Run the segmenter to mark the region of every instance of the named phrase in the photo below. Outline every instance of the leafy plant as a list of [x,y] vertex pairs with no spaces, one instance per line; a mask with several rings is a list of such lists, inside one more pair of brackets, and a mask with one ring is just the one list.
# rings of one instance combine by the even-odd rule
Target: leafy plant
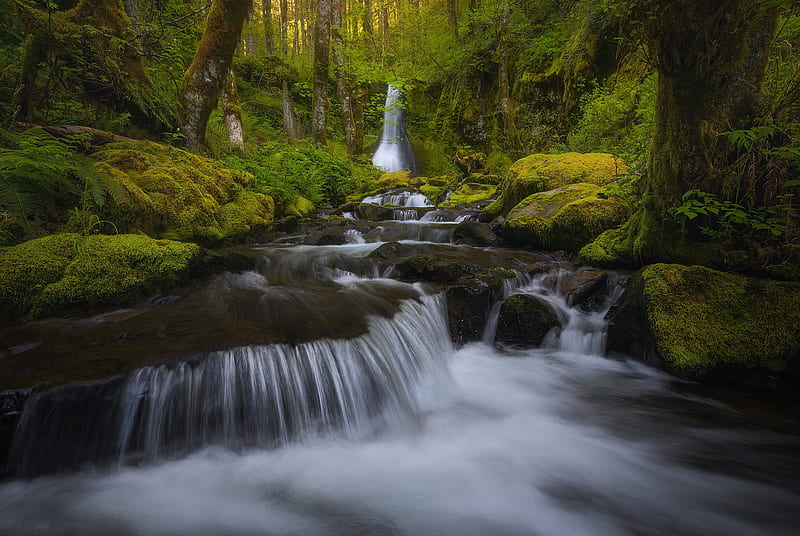
[[784,196],[783,200],[787,203],[768,207],[758,207],[748,210],[741,205],[731,201],[720,200],[716,195],[696,189],[685,192],[682,198],[683,202],[680,206],[671,209],[671,215],[678,221],[692,221],[701,216],[708,225],[701,225],[697,228],[704,234],[714,239],[728,240],[736,236],[747,237],[758,233],[776,237],[786,234],[789,227],[789,222],[782,212],[791,211],[791,195]]

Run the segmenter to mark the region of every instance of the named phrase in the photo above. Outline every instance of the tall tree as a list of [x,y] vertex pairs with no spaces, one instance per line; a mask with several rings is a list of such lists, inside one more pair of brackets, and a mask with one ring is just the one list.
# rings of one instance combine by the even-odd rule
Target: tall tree
[[354,116],[351,78],[345,67],[344,50],[345,45],[341,27],[342,23],[345,0],[333,0],[332,13],[332,32],[333,54],[335,69],[337,99],[341,108],[341,118],[348,154],[353,155],[361,152],[361,148],[356,146],[356,131],[354,123]]
[[314,27],[314,51],[313,72],[314,76],[312,102],[312,134],[315,145],[323,145],[326,140],[326,115],[328,103],[327,99],[328,77],[328,72],[330,60],[330,26],[332,9],[331,0],[317,0],[316,20]]
[[233,70],[231,69],[225,79],[221,93],[221,100],[223,111],[223,116],[230,145],[240,151],[244,151],[244,138],[241,111]]
[[265,53],[269,55],[275,54],[275,44],[272,14],[272,0],[262,0],[263,27],[264,31]]
[[223,83],[231,67],[232,58],[242,32],[243,25],[251,8],[251,0],[214,0],[209,11],[204,32],[192,62],[185,74],[179,92],[179,117],[187,147],[195,151],[203,150],[206,145],[205,134],[207,122],[218,101]]
[[749,0],[718,0],[706,2],[691,0],[638,0],[633,13],[643,21],[642,35],[647,55],[658,71],[655,129],[651,149],[651,157],[643,183],[646,207],[634,224],[634,253],[645,260],[663,258],[664,239],[668,234],[664,226],[669,208],[679,205],[683,193],[694,188],[722,194],[726,188],[736,188],[740,179],[731,169],[732,146],[718,133],[735,128],[746,128],[759,113],[765,71],[776,28],[777,11],[767,7],[768,3]]

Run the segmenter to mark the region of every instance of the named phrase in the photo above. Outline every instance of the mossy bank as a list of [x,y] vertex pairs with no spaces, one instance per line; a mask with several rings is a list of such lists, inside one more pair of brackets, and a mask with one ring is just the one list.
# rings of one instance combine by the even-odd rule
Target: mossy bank
[[29,241],[0,252],[0,307],[12,316],[30,320],[70,310],[92,307],[127,304],[148,294],[170,289],[191,270],[192,263],[199,260],[202,250],[198,245],[164,240],[157,240],[141,235],[97,235],[85,237],[65,232]]
[[611,314],[608,349],[627,353],[684,378],[700,379],[744,372],[766,375],[781,375],[797,369],[800,353],[800,284],[748,278],[703,267],[666,264],[656,264],[645,267],[632,277],[623,296]]

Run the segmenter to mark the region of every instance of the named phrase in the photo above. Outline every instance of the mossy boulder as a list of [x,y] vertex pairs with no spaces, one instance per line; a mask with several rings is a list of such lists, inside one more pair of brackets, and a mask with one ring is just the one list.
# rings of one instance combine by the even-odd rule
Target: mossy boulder
[[777,374],[797,366],[800,355],[800,284],[756,279],[718,271],[706,267],[669,264],[654,264],[644,268],[632,276],[623,296],[610,314],[609,349],[626,353],[684,378],[701,379],[710,375],[726,375],[732,371],[746,370]]
[[622,202],[615,197],[605,195],[600,186],[587,183],[579,183],[528,196],[509,213],[501,228],[501,236],[513,244],[551,250],[563,249],[575,252],[606,230],[620,225],[624,220],[625,214]]
[[212,160],[172,147],[149,142],[108,144],[92,155],[96,162],[95,169],[108,177],[122,195],[114,195],[115,201],[103,207],[104,217],[112,221],[124,232],[141,232],[158,237],[206,242],[216,242],[228,236],[249,232],[253,226],[270,224],[274,216],[274,205],[271,197],[255,192],[243,193],[243,189],[253,179],[250,174],[225,169]]
[[453,208],[477,205],[486,202],[494,197],[497,191],[497,186],[490,184],[485,184],[474,182],[464,182],[456,190],[451,193],[447,200],[439,205],[444,208]]
[[298,217],[302,218],[307,217],[314,213],[315,207],[314,203],[305,197],[297,196],[295,199],[288,203],[283,208],[283,212],[285,215]]
[[539,347],[547,334],[551,329],[560,325],[557,314],[545,300],[535,296],[523,294],[509,296],[501,305],[495,337],[495,341],[520,347]]
[[0,253],[0,306],[28,319],[46,316],[62,310],[125,303],[149,293],[170,287],[187,271],[191,262],[199,257],[201,251],[198,245],[164,240],[156,240],[140,235],[96,235],[85,237],[75,234],[64,233],[28,241],[8,249]]
[[622,160],[606,153],[578,153],[573,152],[561,154],[535,154],[516,161],[509,170],[501,188],[502,193],[495,202],[485,208],[481,217],[481,221],[490,221],[498,216],[504,216],[524,199],[532,194],[551,190],[575,183],[587,183],[603,186],[612,182],[619,175],[627,172],[629,166]]
[[399,170],[396,171],[384,173],[377,179],[370,183],[370,190],[379,190],[399,188],[407,188],[416,185],[421,181],[412,179],[411,172],[406,170]]
[[438,204],[442,199],[443,195],[448,189],[452,181],[452,177],[442,176],[443,177],[422,178],[423,184],[419,186],[419,190],[434,204]]

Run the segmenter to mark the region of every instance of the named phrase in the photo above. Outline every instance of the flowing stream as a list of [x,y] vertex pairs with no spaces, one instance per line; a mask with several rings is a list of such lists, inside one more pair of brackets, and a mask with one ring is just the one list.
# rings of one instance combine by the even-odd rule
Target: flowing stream
[[[0,535],[365,535],[779,535],[797,534],[796,510],[800,503],[800,431],[793,417],[765,405],[718,400],[633,361],[603,357],[607,313],[621,287],[615,278],[603,307],[586,311],[571,303],[561,288],[574,268],[558,262],[543,271],[509,280],[497,299],[525,293],[550,304],[560,321],[538,348],[498,348],[493,342],[499,306],[489,308],[483,340],[454,348],[448,330],[446,299],[436,286],[392,280],[393,270],[374,255],[385,243],[381,236],[348,231],[348,244],[337,246],[264,246],[250,249],[259,260],[256,271],[219,275],[197,293],[143,314],[170,328],[165,318],[184,318],[171,336],[188,343],[211,335],[213,325],[229,323],[240,336],[223,349],[193,353],[174,363],[144,367],[104,382],[72,385],[32,395],[19,422],[12,457],[16,477],[0,484]],[[405,236],[397,247],[435,247],[437,251],[466,251],[465,247],[408,239],[409,229],[447,225],[458,217],[431,213],[420,222],[382,221],[383,233]],[[253,333],[272,328],[292,334],[285,342],[247,342]],[[199,320],[219,309],[211,324]]]

